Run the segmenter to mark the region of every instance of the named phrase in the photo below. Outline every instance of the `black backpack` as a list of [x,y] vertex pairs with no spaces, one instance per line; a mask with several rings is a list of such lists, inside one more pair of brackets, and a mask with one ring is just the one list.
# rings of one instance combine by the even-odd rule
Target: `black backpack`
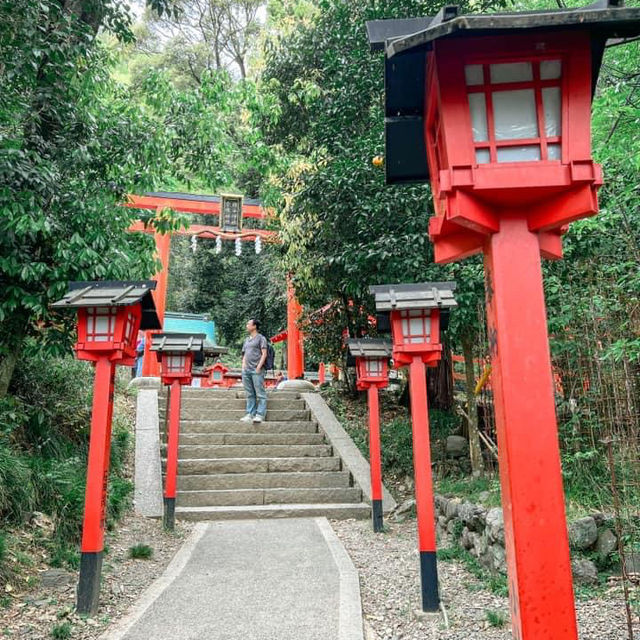
[[265,371],[274,370],[275,364],[275,351],[271,343],[267,340],[267,355],[264,366]]

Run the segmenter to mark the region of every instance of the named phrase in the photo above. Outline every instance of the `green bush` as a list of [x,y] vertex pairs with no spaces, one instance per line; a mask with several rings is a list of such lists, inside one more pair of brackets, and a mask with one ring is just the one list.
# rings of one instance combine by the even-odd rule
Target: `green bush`
[[138,544],[133,546],[129,550],[129,557],[133,559],[150,559],[153,554],[153,549],[149,545],[143,544]]
[[67,621],[63,623],[55,625],[51,630],[51,636],[56,640],[68,640],[71,636],[72,631],[72,627],[71,623]]
[[33,508],[35,501],[31,471],[29,467],[27,458],[11,447],[5,442],[0,441],[0,522],[14,522],[19,521],[23,513]]

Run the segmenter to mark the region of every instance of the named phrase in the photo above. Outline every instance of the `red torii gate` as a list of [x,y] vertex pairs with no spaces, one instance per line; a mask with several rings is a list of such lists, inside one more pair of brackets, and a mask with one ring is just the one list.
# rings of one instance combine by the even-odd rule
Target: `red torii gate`
[[[187,228],[163,234],[141,221],[137,221],[128,229],[133,232],[153,233],[158,257],[162,264],[162,268],[154,277],[158,284],[154,294],[155,302],[160,322],[164,321],[168,280],[171,234],[210,238],[220,237],[229,240],[253,241],[259,237],[265,242],[280,243],[278,233],[271,230],[248,228],[237,231],[224,231],[222,227],[194,224]],[[222,199],[220,196],[167,192],[154,192],[141,195],[129,195],[125,207],[152,210],[170,209],[183,213],[220,216]],[[288,375],[291,380],[304,374],[303,348],[303,336],[296,324],[301,313],[301,307],[297,301],[290,280],[287,284],[287,325],[294,339],[288,341]],[[152,332],[146,332],[145,347],[142,376],[160,376],[160,365],[150,352]],[[257,200],[243,199],[242,218],[267,219],[271,214]]]

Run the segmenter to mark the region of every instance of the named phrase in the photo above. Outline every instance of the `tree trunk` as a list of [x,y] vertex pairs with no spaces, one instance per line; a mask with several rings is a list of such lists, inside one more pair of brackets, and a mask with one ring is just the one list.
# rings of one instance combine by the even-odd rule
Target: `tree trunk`
[[0,399],[7,395],[14,371],[22,350],[25,331],[24,326],[26,323],[11,323],[13,331],[5,333],[3,327],[2,333],[11,338],[4,341],[4,349],[5,351],[0,360]]
[[430,408],[448,411],[453,407],[453,385],[451,355],[448,345],[443,343],[442,357],[435,368],[427,367],[427,385],[429,402]]
[[475,390],[475,384],[473,348],[473,339],[469,336],[462,337],[462,347],[465,366],[465,374],[467,406],[469,445],[472,474],[477,477],[483,475],[485,471],[480,442],[478,422],[478,414]]

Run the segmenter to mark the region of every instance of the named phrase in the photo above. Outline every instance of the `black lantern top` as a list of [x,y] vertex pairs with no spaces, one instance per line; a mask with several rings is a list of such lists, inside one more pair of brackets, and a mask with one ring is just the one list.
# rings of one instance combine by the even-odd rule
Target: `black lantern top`
[[621,0],[604,0],[583,8],[484,14],[460,14],[459,6],[451,5],[443,7],[435,16],[398,20],[381,20],[366,22],[371,50],[385,50],[385,92],[386,178],[388,183],[423,182],[429,179],[424,133],[425,96],[429,90],[426,81],[426,55],[435,40],[481,36],[497,37],[525,33],[564,31],[579,31],[589,33],[591,43],[592,71],[592,91],[597,81],[605,46],[621,43],[640,34],[640,8],[624,8]]
[[152,292],[156,287],[156,281],[98,281],[90,282],[78,281],[69,283],[69,289],[62,299],[52,304],[52,308],[62,309],[67,308],[83,308],[121,306],[129,306],[140,303],[142,311],[140,330],[157,330],[163,328],[158,317]]
[[355,357],[361,357],[375,359],[391,358],[392,352],[392,345],[388,340],[371,338],[365,338],[361,339],[349,339],[346,342],[351,354]]
[[375,296],[376,310],[381,311],[389,311],[419,309],[447,309],[457,306],[453,293],[456,287],[456,282],[429,282],[425,283],[380,285],[371,286],[369,290]]
[[228,348],[217,345],[212,344],[209,340],[205,340],[203,350],[205,356],[210,357],[214,357],[216,358],[224,354],[227,354],[229,350]]
[[194,352],[203,352],[206,335],[202,334],[172,333],[161,333],[153,336],[152,342],[150,350],[158,352],[158,356],[163,353],[183,353]]

